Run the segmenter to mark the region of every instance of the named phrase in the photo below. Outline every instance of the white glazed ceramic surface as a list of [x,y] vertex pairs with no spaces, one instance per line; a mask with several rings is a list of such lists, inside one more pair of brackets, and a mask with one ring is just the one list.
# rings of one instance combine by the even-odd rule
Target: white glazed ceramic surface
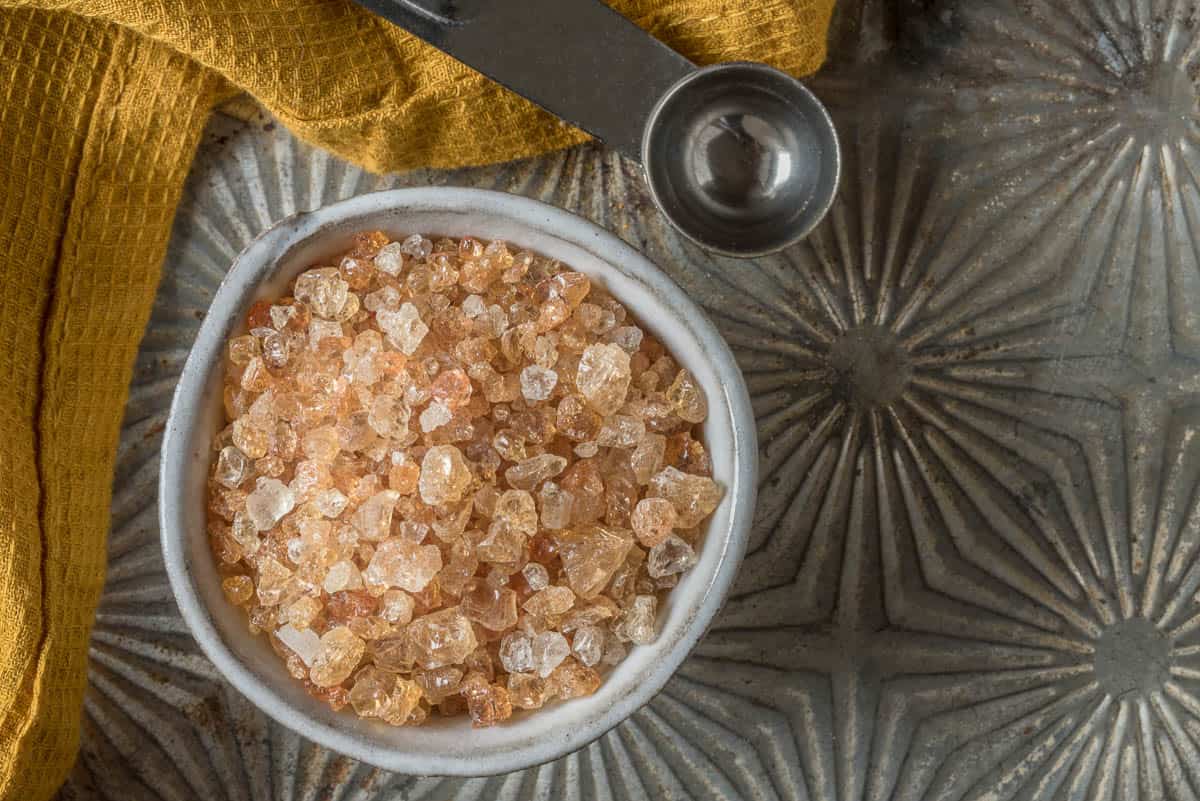
[[[276,720],[331,748],[385,768],[419,774],[484,775],[510,771],[551,760],[580,747],[604,733],[649,700],[684,659],[719,608],[745,548],[755,497],[757,451],[753,418],[742,377],[727,346],[699,308],[650,262],[616,237],[578,217],[542,203],[497,192],[450,188],[417,188],[374,193],[287,218],[260,236],[239,256],[217,292],[179,380],[163,440],[159,519],[166,567],[182,616],[208,657],[234,686]],[[727,493],[711,521],[695,567],[679,583],[660,610],[660,634],[653,644],[637,647],[609,673],[595,695],[516,715],[504,725],[474,730],[467,719],[432,719],[422,727],[396,728],[358,718],[349,709],[337,713],[310,697],[287,672],[264,638],[249,635],[245,614],[223,598],[205,530],[205,486],[212,437],[221,424],[221,378],[223,345],[256,299],[278,297],[298,272],[346,249],[354,232],[380,228],[396,238],[412,233],[501,239],[557,259],[599,281],[699,379],[709,400],[710,416],[703,429],[717,479]]]

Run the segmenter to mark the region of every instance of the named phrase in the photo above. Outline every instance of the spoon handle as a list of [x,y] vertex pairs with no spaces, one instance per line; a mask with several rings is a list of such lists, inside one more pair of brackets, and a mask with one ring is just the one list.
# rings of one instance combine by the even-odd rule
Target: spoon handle
[[358,0],[359,3],[566,121],[588,131],[624,155],[639,161],[643,128],[654,104],[670,86],[695,69],[692,63],[598,0]]

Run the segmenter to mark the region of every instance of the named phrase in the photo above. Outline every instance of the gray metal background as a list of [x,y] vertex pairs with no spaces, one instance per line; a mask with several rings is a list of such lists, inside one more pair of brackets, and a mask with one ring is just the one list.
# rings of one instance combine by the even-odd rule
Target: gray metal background
[[[81,757],[62,798],[374,801],[378,799],[760,799],[846,801],[1196,799],[1200,794],[1200,418],[1200,159],[1196,85],[1200,64],[1200,9],[1186,0],[1079,0],[840,2],[828,66],[812,83],[834,111],[845,146],[844,186],[832,213],[811,239],[780,256],[747,263],[710,257],[671,233],[653,210],[633,165],[594,145],[502,167],[374,178],[298,143],[278,127],[214,119],[193,172],[132,389],[117,467],[108,581],[93,638]],[[538,769],[482,781],[387,775],[314,746],[265,718],[225,684],[198,651],[175,610],[160,560],[154,501],[158,446],[171,389],[214,289],[234,254],[256,233],[286,213],[378,188],[429,183],[492,187],[540,198],[589,217],[642,249],[705,306],[738,355],[752,393],[763,447],[761,501],[749,553],[730,601],[696,652],[653,703],[585,750]]]

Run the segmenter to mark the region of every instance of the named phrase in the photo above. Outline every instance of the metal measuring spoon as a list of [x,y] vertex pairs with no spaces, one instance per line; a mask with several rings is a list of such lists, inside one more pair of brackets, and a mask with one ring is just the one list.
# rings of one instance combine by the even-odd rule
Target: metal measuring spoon
[[731,256],[750,257],[777,251],[805,237],[828,211],[839,180],[840,156],[836,132],[826,108],[798,80],[763,64],[740,62],[698,68],[598,0],[358,0],[362,4],[480,72],[598,138],[625,155],[641,162],[654,202],[680,232],[703,247]]

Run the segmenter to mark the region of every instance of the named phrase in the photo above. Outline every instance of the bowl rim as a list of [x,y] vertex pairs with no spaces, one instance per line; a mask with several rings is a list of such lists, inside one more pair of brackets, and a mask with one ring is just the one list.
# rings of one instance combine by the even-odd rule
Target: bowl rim
[[[323,746],[384,769],[411,774],[475,777],[504,773],[548,762],[584,747],[616,726],[654,697],[697,644],[724,601],[746,549],[757,491],[757,441],[753,415],[745,382],[729,347],[702,310],[664,272],[620,238],[579,216],[536,200],[498,191],[452,187],[416,187],[368,193],[284,218],[257,235],[236,257],[218,287],[181,372],[172,399],[160,451],[158,520],[165,568],[178,608],[196,642],[224,679],[272,719]],[[183,483],[188,445],[213,359],[202,359],[197,345],[222,337],[241,300],[257,288],[259,281],[245,282],[243,273],[254,273],[265,259],[277,262],[299,244],[318,240],[333,225],[385,211],[480,213],[506,218],[510,223],[558,238],[644,285],[677,314],[700,339],[721,385],[730,419],[734,485],[723,502],[730,503],[728,531],[723,532],[724,551],[698,599],[688,601],[689,616],[680,635],[662,651],[635,685],[620,688],[611,707],[558,737],[508,748],[495,748],[474,758],[414,753],[372,743],[350,731],[327,725],[300,709],[252,671],[228,646],[206,607],[189,564]],[[210,357],[223,352],[220,348],[209,351]],[[217,315],[211,309],[230,309]]]

